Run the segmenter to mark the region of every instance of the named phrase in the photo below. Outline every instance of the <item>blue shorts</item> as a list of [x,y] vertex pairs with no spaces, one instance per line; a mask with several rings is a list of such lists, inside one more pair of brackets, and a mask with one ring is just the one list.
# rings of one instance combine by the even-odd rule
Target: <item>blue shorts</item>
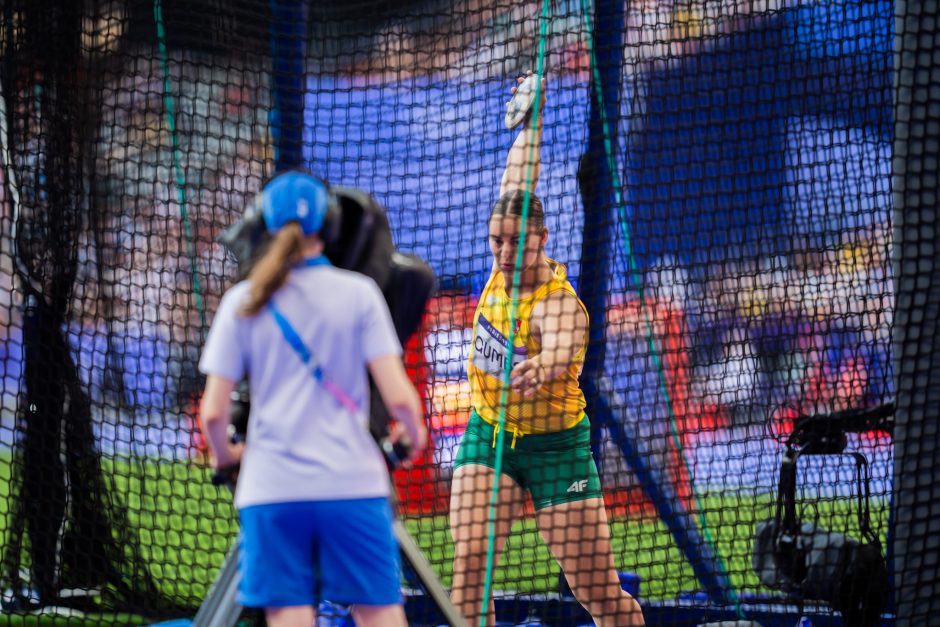
[[238,592],[238,602],[245,607],[280,607],[317,605],[325,599],[339,604],[381,606],[401,603],[399,550],[392,531],[390,506],[387,498],[358,499],[281,503],[250,506],[240,510],[239,567],[241,577]]

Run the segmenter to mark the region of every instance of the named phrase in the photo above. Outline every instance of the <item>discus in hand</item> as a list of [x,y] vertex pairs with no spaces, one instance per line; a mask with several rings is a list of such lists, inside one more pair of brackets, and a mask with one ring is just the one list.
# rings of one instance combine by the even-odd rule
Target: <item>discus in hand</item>
[[504,123],[507,129],[513,129],[521,123],[526,122],[530,116],[533,109],[539,84],[540,76],[534,73],[527,75],[523,81],[516,87],[512,97],[506,106],[506,111],[504,119]]

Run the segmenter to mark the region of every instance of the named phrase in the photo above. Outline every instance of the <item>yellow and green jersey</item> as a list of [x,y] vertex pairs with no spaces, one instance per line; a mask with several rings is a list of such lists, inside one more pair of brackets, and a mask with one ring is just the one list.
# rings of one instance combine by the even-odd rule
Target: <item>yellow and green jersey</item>
[[[516,304],[515,333],[510,333],[511,303],[502,273],[498,271],[493,272],[482,293],[474,316],[472,340],[468,370],[472,405],[481,418],[493,425],[498,425],[503,395],[506,361],[511,358],[512,366],[541,352],[541,344],[530,332],[530,317],[535,306],[549,295],[558,291],[568,292],[577,299],[577,295],[567,279],[566,268],[561,264],[549,259],[554,276]],[[584,416],[585,399],[579,385],[579,378],[586,352],[586,343],[561,375],[547,382],[529,399],[510,390],[506,396],[505,429],[516,435],[559,432],[577,425]],[[513,340],[512,351],[508,350],[510,334]],[[579,306],[588,315],[583,303],[578,299]]]

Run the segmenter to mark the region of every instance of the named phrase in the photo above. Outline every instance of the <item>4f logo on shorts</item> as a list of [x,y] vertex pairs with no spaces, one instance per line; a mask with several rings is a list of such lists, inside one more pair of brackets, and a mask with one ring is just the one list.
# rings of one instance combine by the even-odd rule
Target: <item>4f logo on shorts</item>
[[570,493],[574,492],[579,493],[583,492],[587,487],[588,483],[587,479],[582,480],[574,481],[568,488],[566,492]]

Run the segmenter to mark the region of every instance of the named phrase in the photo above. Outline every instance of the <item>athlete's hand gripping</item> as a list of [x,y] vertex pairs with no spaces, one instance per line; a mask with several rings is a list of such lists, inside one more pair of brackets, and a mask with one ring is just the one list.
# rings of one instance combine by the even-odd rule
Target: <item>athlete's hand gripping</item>
[[527,359],[517,364],[512,370],[510,374],[510,385],[512,390],[520,394],[525,398],[531,398],[546,381],[546,372],[544,368],[536,358]]

